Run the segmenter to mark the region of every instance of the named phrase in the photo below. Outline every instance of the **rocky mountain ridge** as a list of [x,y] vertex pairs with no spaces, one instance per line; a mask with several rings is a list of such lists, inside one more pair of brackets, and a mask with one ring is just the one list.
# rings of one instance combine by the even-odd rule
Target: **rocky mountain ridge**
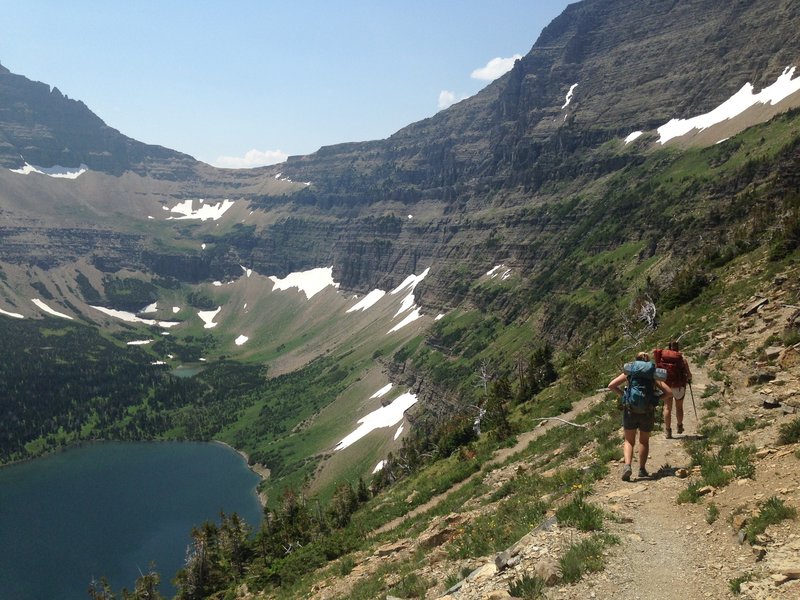
[[[381,140],[332,146],[273,167],[242,171],[217,170],[176,152],[135,142],[104,124],[82,104],[47,86],[7,72],[0,73],[0,136],[2,165],[16,169],[25,162],[42,166],[84,164],[119,181],[83,188],[79,198],[99,214],[112,204],[121,216],[105,227],[118,230],[129,214],[142,221],[140,231],[155,208],[143,209],[143,196],[165,204],[191,198],[243,200],[255,210],[256,230],[229,244],[222,272],[232,272],[239,263],[277,275],[332,263],[342,287],[363,293],[380,286],[392,285],[418,265],[432,266],[444,283],[421,300],[435,307],[452,306],[460,299],[453,274],[466,267],[472,278],[504,260],[527,272],[544,267],[529,232],[544,220],[553,223],[552,206],[569,202],[593,188],[598,196],[609,193],[597,183],[639,165],[659,146],[654,130],[672,118],[689,117],[711,110],[749,81],[758,88],[772,82],[798,59],[797,5],[789,1],[719,3],[713,0],[686,2],[588,0],[571,5],[545,29],[531,50],[510,72],[473,97]],[[317,239],[309,255],[304,241],[282,258],[273,258],[274,239],[302,240]],[[50,248],[58,248],[59,233],[46,233],[48,216],[38,213]],[[152,241],[160,232],[138,238],[147,254],[160,253]],[[391,229],[376,233],[369,223],[394,218]],[[137,259],[125,266],[148,272],[155,262]],[[739,130],[771,115],[758,114],[738,123]],[[625,144],[622,139],[637,130],[646,132],[636,143]],[[19,202],[14,194],[3,205],[12,217]],[[780,111],[800,104],[800,94],[783,101]],[[187,271],[215,276],[219,272],[207,265]],[[121,177],[126,171],[140,175],[133,187]],[[57,202],[76,202],[73,192]],[[160,263],[171,262],[177,255],[169,252]],[[573,212],[565,226],[581,216]],[[545,256],[559,254],[555,246]],[[145,256],[140,250],[127,256]]]

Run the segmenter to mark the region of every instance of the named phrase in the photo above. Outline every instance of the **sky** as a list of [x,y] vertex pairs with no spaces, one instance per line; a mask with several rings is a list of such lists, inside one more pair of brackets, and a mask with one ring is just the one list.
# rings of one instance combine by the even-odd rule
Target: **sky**
[[0,63],[13,72],[54,86],[71,99],[81,100],[108,125],[137,140],[178,150],[215,166],[242,168],[282,162],[288,155],[309,154],[326,145],[385,138],[406,125],[431,116],[455,102],[475,94],[512,66],[514,60],[528,53],[543,28],[569,4],[569,0],[290,0],[230,0],[224,1],[124,0],[1,0]]

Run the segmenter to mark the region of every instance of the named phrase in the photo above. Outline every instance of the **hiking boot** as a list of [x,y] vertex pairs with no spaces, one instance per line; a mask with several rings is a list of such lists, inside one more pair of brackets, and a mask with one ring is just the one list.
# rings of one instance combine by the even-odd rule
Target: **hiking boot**
[[632,468],[630,464],[625,464],[627,465],[624,465],[621,477],[623,481],[629,481],[632,475]]
[[671,429],[666,429],[665,431],[665,435],[666,439],[671,439],[673,438]]
[[638,473],[638,478],[647,478],[650,476],[649,474],[644,467],[640,467]]
[[684,428],[682,424],[678,424],[677,429],[677,433],[679,434],[683,434],[684,430]]

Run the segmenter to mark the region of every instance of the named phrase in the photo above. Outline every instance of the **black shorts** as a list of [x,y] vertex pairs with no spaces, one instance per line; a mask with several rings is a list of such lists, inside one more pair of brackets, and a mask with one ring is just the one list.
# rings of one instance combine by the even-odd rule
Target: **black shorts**
[[646,413],[632,413],[626,410],[623,410],[622,419],[623,428],[627,430],[637,430],[649,433],[653,430],[655,418],[655,411],[650,411]]

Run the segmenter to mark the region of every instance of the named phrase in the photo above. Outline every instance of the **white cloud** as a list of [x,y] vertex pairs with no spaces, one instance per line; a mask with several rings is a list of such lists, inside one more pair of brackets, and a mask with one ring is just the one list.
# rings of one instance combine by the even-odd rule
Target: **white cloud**
[[446,90],[442,90],[439,94],[438,103],[438,109],[445,109],[456,103],[459,100],[456,96],[454,92]]
[[213,166],[224,168],[252,168],[276,164],[283,162],[288,158],[288,154],[280,150],[272,150],[262,151],[253,149],[246,152],[244,157],[220,156],[214,161]]
[[493,81],[513,68],[515,61],[522,58],[521,54],[516,54],[508,58],[494,58],[489,61],[486,66],[475,70],[470,74],[471,78],[486,81]]

